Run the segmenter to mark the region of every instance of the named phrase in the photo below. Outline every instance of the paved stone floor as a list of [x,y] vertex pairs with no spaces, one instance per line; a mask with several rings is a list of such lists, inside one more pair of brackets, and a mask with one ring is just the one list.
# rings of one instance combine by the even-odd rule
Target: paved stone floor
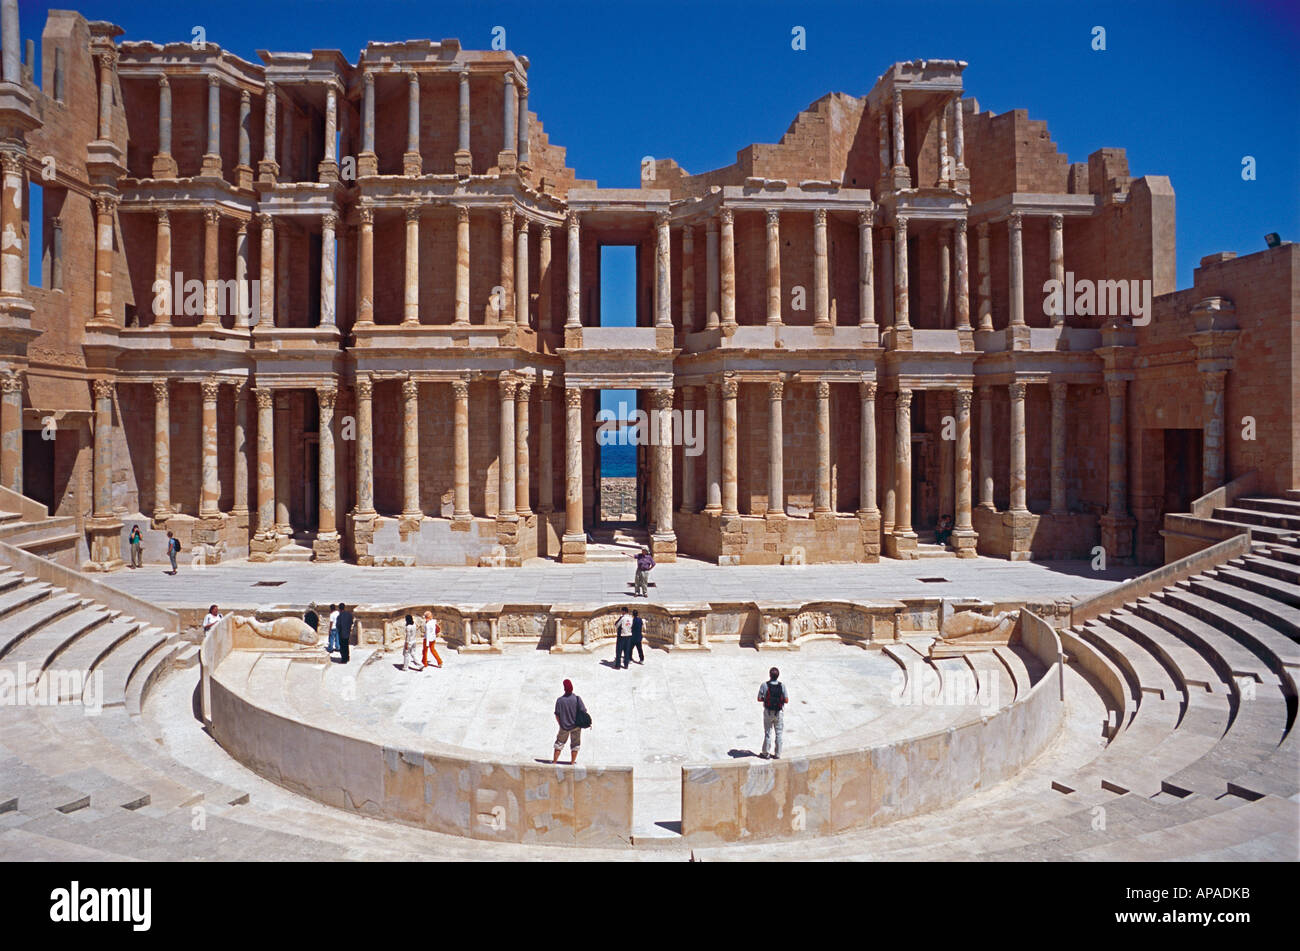
[[[374,568],[341,563],[234,563],[199,567],[182,566],[177,577],[167,576],[161,566],[119,570],[100,579],[122,590],[165,606],[191,606],[217,603],[234,607],[292,605],[341,600],[349,603],[374,604],[435,602],[456,603],[519,603],[612,602],[630,598],[632,562],[565,565],[538,559],[521,568]],[[977,597],[989,600],[1027,600],[1090,596],[1141,572],[1139,568],[1119,566],[1095,572],[1088,561],[1014,562],[984,557],[973,559],[882,560],[878,563],[799,566],[718,566],[688,559],[654,568],[650,602],[750,600],[880,599],[915,597]],[[260,582],[279,582],[273,586],[254,587]],[[927,582],[922,578],[943,578],[943,582]]]

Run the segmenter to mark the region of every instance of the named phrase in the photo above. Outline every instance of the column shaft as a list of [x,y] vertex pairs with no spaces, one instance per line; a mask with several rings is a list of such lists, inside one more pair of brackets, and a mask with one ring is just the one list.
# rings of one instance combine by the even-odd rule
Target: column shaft
[[993,453],[994,438],[993,427],[993,387],[983,386],[979,389],[980,423],[980,507],[990,510],[995,509],[994,496]]
[[336,510],[336,474],[334,452],[334,413],[337,391],[334,387],[317,390],[319,442],[318,453],[318,536],[327,536],[337,535]]
[[271,390],[259,387],[253,390],[258,410],[257,433],[257,487],[258,513],[256,530],[258,537],[264,540],[275,534],[275,517],[276,501],[275,480],[276,470],[273,407],[273,394]]
[[693,227],[688,223],[682,229],[682,272],[681,295],[681,326],[684,333],[696,331],[694,312],[695,278]]
[[373,411],[373,381],[367,376],[360,376],[356,383],[357,414],[356,453],[357,492],[356,514],[361,515],[375,514],[374,496]]
[[172,99],[169,78],[165,75],[159,78],[159,156],[170,156],[172,144]]
[[721,422],[720,389],[719,384],[706,384],[706,489],[705,512],[719,512],[722,506],[721,485],[721,447],[722,443]]
[[706,224],[706,329],[716,329],[719,325],[720,307],[719,238],[717,218],[709,217]]
[[[567,293],[566,328],[581,328],[580,294],[581,286],[579,218],[577,212],[570,212],[567,219]],[[565,438],[572,438],[568,433]],[[581,485],[579,481],[579,495]]]
[[97,379],[92,382],[94,401],[93,491],[92,513],[95,518],[109,518],[112,514],[112,410],[114,383],[106,379]]
[[673,439],[672,414],[674,395],[672,389],[655,389],[653,395],[654,423],[656,434],[653,447],[654,475],[654,533],[661,536],[673,533],[672,508],[673,489],[672,468]]
[[[1059,214],[1053,214],[1050,219],[1049,242],[1049,278],[1058,282],[1057,286],[1064,288],[1065,274],[1063,255],[1063,216]],[[1053,326],[1061,326],[1064,322],[1064,308],[1056,305],[1056,298],[1051,297],[1051,322]]]
[[169,386],[166,379],[154,381],[152,385],[154,397],[154,519],[162,520],[171,513],[170,492],[170,435]]
[[204,249],[203,256],[205,295],[205,305],[202,323],[211,326],[220,326],[220,317],[218,310],[218,282],[220,213],[215,209],[210,208],[205,211]]
[[783,397],[784,381],[778,380],[769,383],[769,419],[768,442],[769,465],[768,480],[768,514],[785,514],[783,475]]
[[827,213],[825,209],[817,209],[814,214],[814,324],[818,326],[830,326],[827,221]]
[[955,292],[955,323],[958,330],[970,331],[969,267],[968,262],[967,222],[964,217],[956,221],[954,238],[956,287]]
[[376,127],[374,73],[367,71],[364,75],[363,110],[364,114],[362,120],[362,151],[375,154],[375,137]]
[[515,319],[518,326],[525,328],[530,326],[529,307],[529,220],[521,217],[515,244]]
[[[575,388],[565,388],[566,410],[565,442],[566,446],[566,510],[565,537],[585,538],[583,530],[582,453],[582,390]],[[577,229],[571,226],[570,235]]]
[[993,330],[991,293],[991,276],[988,226],[987,222],[981,222],[977,227],[978,263],[977,312],[978,330],[989,331]]
[[452,381],[453,394],[454,452],[453,516],[457,519],[467,519],[471,517],[469,497],[469,385],[467,381]]
[[1012,326],[1021,326],[1025,325],[1024,306],[1023,256],[1022,227],[1022,215],[1014,212],[1008,219],[1009,264],[1009,321]]
[[877,492],[877,444],[875,406],[877,383],[873,381],[866,381],[859,384],[860,404],[860,494],[859,515],[878,515]]
[[1203,371],[1203,491],[1207,493],[1221,486],[1225,480],[1224,435],[1226,372],[1221,370]]
[[859,212],[859,326],[866,327],[872,326],[876,323],[875,312],[873,241],[873,214],[867,211]]
[[720,211],[721,273],[721,323],[725,326],[736,326],[735,294],[736,289],[735,277],[734,215],[731,209],[725,208]]
[[260,229],[260,269],[258,295],[259,310],[258,325],[266,329],[274,327],[275,291],[275,235],[272,215],[262,213],[257,216]]
[[1011,448],[1010,471],[1010,509],[1014,512],[1028,512],[1026,500],[1027,489],[1025,400],[1027,384],[1018,381],[1009,384],[1010,404],[1010,438]]
[[1127,427],[1126,404],[1126,380],[1112,379],[1105,381],[1109,398],[1108,440],[1108,478],[1109,482],[1108,515],[1122,519],[1128,515],[1127,492]]
[[499,379],[500,406],[499,411],[499,494],[498,517],[512,517],[516,515],[516,491],[515,468],[516,451],[515,442],[515,410],[516,380],[507,374],[502,374]]
[[174,294],[171,270],[171,234],[169,214],[166,210],[160,210],[157,214],[155,258],[155,272],[153,322],[156,326],[164,327],[170,325],[172,305]]
[[335,231],[337,217],[332,214],[323,215],[322,222],[320,309],[320,326],[334,326],[336,321],[335,309],[336,305],[336,293],[335,262],[336,258]]
[[273,428],[274,446],[274,480],[275,534],[289,538],[292,534],[290,514],[289,464],[290,446],[290,406],[288,394],[274,395],[274,424]]
[[404,492],[403,517],[418,519],[422,517],[419,483],[419,384],[416,380],[408,379],[401,384],[404,403],[404,418],[403,484]]
[[526,382],[520,382],[516,393],[515,408],[515,453],[516,509],[520,516],[526,516],[532,513],[530,502],[531,487],[530,472],[530,406],[531,384]]
[[501,237],[499,284],[501,291],[496,300],[496,320],[504,323],[514,321],[514,221],[515,213],[512,207],[507,206],[500,211]]
[[216,379],[209,379],[201,384],[202,408],[201,449],[201,493],[200,516],[217,516],[219,512],[220,489],[218,463],[218,418],[217,411],[220,386]]
[[972,467],[971,444],[971,406],[973,395],[970,389],[959,389],[956,394],[956,418],[957,428],[956,459],[956,481],[955,492],[956,500],[955,531],[964,533],[973,530],[972,513]]
[[1068,513],[1066,494],[1066,403],[1068,387],[1065,383],[1052,382],[1050,386],[1051,408],[1051,454],[1050,461],[1051,499],[1050,510],[1052,514],[1063,515]]
[[766,225],[766,282],[767,324],[778,325],[782,324],[781,302],[782,293],[781,276],[779,211],[769,210],[765,213]]
[[457,238],[455,292],[455,323],[467,326],[470,322],[469,296],[470,284],[470,245],[469,212],[467,206],[457,206]]
[[907,237],[908,217],[897,215],[895,224],[894,247],[894,308],[895,330],[910,330],[909,315],[908,268],[908,246]]
[[[117,201],[116,196],[98,195],[96,201],[95,306],[95,322],[113,323],[113,282],[114,260],[113,245],[114,217]],[[7,242],[0,263],[0,275],[8,276],[9,282],[14,280],[12,262],[17,261],[17,280],[21,282],[21,241],[15,253],[14,245]],[[4,210],[20,218],[22,210],[21,188],[16,189],[11,197],[10,188],[4,187]],[[11,234],[8,224],[3,224],[4,234]],[[16,288],[12,293],[18,293]]]
[[722,444],[722,476],[721,497],[722,511],[724,516],[738,516],[738,424],[737,415],[738,381],[725,379],[722,385],[723,409]]
[[656,227],[654,300],[655,326],[661,328],[672,328],[671,305],[670,225],[668,212],[656,214],[655,221]]
[[235,386],[234,449],[233,456],[233,487],[234,493],[232,513],[240,515],[247,515],[249,511],[249,457],[248,430],[249,426],[248,409],[248,385],[242,381]]
[[[695,455],[691,453],[692,445],[683,438],[682,457],[682,486],[680,511],[684,514],[692,514],[696,511],[695,496]],[[683,437],[688,426],[697,437],[702,433],[702,428],[695,425],[695,386],[685,386],[682,390]]]
[[908,536],[912,534],[912,458],[911,435],[911,411],[912,393],[910,389],[900,389],[897,396],[896,417],[896,457],[895,472],[896,494],[896,519],[894,529],[894,535]]
[[540,427],[538,455],[539,482],[538,487],[538,512],[551,513],[554,507],[553,498],[554,465],[553,454],[553,419],[552,390],[549,380],[544,380],[539,391]]
[[[405,208],[405,263],[403,324],[414,325],[419,324],[419,235],[420,219],[419,206],[413,205]],[[458,269],[459,267],[459,246],[458,248]]]
[[373,209],[365,207],[359,209],[360,232],[359,239],[359,269],[357,315],[357,324],[371,324],[374,320],[374,244]]
[[458,151],[469,154],[470,150],[470,92],[469,73],[467,69],[461,71],[459,76],[458,93]]
[[893,163],[895,167],[905,166],[905,150],[903,120],[904,116],[901,90],[895,89],[892,98],[893,128],[893,136],[894,150]]

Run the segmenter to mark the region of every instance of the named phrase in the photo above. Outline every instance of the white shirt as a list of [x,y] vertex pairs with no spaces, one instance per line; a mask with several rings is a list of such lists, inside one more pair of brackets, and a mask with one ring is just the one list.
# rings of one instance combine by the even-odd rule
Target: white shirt
[[627,637],[631,636],[631,626],[632,622],[630,616],[626,615],[621,615],[616,623],[616,630],[617,636]]
[[337,610],[330,613],[329,624],[330,630],[336,629],[337,625],[337,620],[339,612]]
[[209,614],[205,615],[203,626],[204,632],[206,633],[219,622],[223,619],[223,615],[219,613],[215,615]]
[[436,619],[430,619],[425,622],[425,630],[424,637],[426,641],[435,642],[438,634],[438,623]]

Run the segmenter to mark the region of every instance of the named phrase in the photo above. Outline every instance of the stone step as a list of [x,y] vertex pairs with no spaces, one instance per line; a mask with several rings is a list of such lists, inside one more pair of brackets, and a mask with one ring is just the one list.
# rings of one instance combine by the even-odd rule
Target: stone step
[[148,627],[121,642],[99,663],[93,668],[92,673],[102,672],[102,704],[107,707],[125,705],[127,685],[133,673],[154,652],[162,648],[168,639],[159,628]]
[[1087,622],[1080,632],[1083,637],[1104,653],[1126,674],[1135,691],[1134,696],[1141,702],[1144,693],[1164,700],[1173,700],[1179,691],[1172,677],[1155,656],[1134,640],[1102,619]]
[[1273,627],[1292,639],[1300,639],[1300,621],[1295,616],[1295,611],[1285,605],[1221,580],[1203,575],[1196,575],[1178,582],[1177,586],[1199,594],[1208,599],[1228,606]]
[[[56,658],[60,669],[90,671],[121,643],[139,631],[143,625],[134,619],[119,617],[98,626],[66,646]],[[72,697],[62,697],[61,700],[72,700]]]
[[1215,627],[1240,643],[1262,660],[1274,673],[1290,680],[1292,693],[1296,690],[1296,681],[1300,674],[1300,646],[1279,631],[1245,614],[1181,588],[1171,587],[1155,595],[1162,612],[1172,607]]
[[7,588],[0,596],[0,624],[7,624],[7,618],[10,614],[47,597],[55,590],[52,586],[41,582],[35,582],[19,574],[20,583]]
[[6,658],[19,644],[44,626],[89,603],[77,596],[61,592],[53,594],[28,606],[7,615],[0,622],[0,659]]
[[1107,616],[1107,621],[1143,646],[1147,650],[1161,660],[1174,677],[1177,684],[1184,693],[1199,691],[1210,694],[1228,693],[1231,689],[1203,655],[1184,641],[1174,636],[1144,615],[1150,608],[1141,600],[1133,607],[1137,613],[1118,609]]
[[1214,520],[1224,525],[1236,528],[1242,533],[1248,533],[1254,542],[1266,542],[1284,543],[1293,536],[1293,531],[1289,529],[1279,528],[1222,518],[1216,516]]
[[296,544],[290,544],[277,549],[272,555],[272,561],[285,562],[308,562],[312,560],[314,554],[312,548]]
[[79,639],[112,617],[112,613],[98,604],[91,603],[67,614],[43,626],[16,645],[3,659],[6,664],[22,662],[33,668],[43,671],[55,661],[58,656]]
[[193,648],[195,645],[180,642],[180,635],[173,635],[168,638],[161,648],[150,653],[128,679],[125,692],[125,703],[127,714],[134,716],[138,716],[149,691],[157,680],[161,676],[170,668],[179,652],[187,647]]
[[[1208,576],[1221,580],[1254,593],[1291,606],[1300,606],[1300,585],[1293,584],[1264,575],[1251,570],[1225,565],[1206,572]],[[1296,619],[1300,622],[1300,610],[1296,614]]]
[[1229,520],[1235,522],[1293,531],[1300,529],[1300,516],[1294,516],[1251,508],[1229,507],[1222,507],[1213,509],[1212,517],[1218,520]]
[[1235,559],[1227,564],[1260,574],[1294,585],[1300,585],[1300,564],[1293,563],[1259,554],[1251,554],[1239,559]]
[[56,810],[65,814],[86,808],[90,802],[89,794],[54,781],[10,752],[7,747],[0,747],[0,815],[10,811],[17,811],[29,816],[40,815],[51,810]]
[[1267,557],[1275,561],[1284,562],[1290,565],[1300,565],[1300,548],[1277,544],[1261,546],[1255,550],[1265,552]]
[[1300,517],[1300,500],[1292,499],[1253,496],[1238,498],[1234,503],[1235,507],[1268,512],[1272,512]]
[[1161,600],[1162,607],[1157,611],[1140,604],[1135,607],[1146,617],[1188,643],[1202,654],[1224,680],[1240,688],[1242,681],[1261,683],[1278,683],[1278,678],[1258,655],[1211,623],[1175,607],[1173,601]]

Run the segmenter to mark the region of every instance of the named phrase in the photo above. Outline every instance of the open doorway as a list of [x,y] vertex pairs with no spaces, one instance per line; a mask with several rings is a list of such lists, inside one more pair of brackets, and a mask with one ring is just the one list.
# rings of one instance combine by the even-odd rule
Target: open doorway
[[[639,394],[635,389],[602,389],[600,393],[598,427],[598,451],[596,459],[597,526],[615,528],[643,525],[645,510],[644,498],[646,487],[644,433],[635,426],[640,417]],[[637,247],[633,245],[601,245],[600,250],[600,327],[633,327],[637,321]]]

